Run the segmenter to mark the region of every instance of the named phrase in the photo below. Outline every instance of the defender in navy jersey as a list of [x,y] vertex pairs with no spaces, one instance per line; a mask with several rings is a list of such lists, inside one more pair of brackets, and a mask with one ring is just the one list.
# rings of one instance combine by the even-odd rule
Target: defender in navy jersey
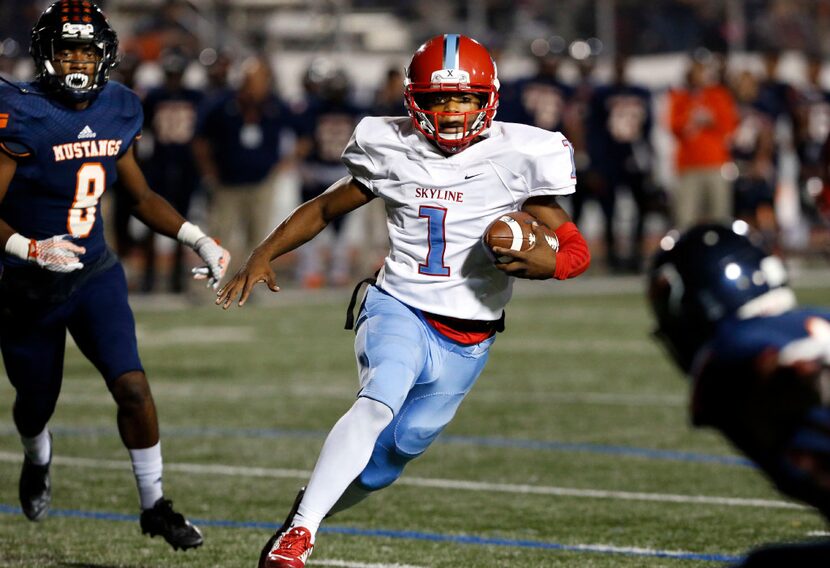
[[133,142],[140,134],[143,117],[138,97],[122,85],[107,80],[116,62],[118,38],[99,9],[87,0],[59,0],[44,12],[33,29],[30,51],[36,64],[37,80],[26,84],[0,83],[0,244],[5,252],[0,290],[0,345],[6,372],[16,392],[13,414],[25,451],[19,487],[22,510],[34,522],[46,517],[51,499],[50,466],[52,449],[47,423],[55,408],[60,390],[67,329],[80,349],[100,371],[118,407],[118,428],[131,459],[140,496],[142,532],[162,536],[176,549],[202,545],[202,535],[163,497],[161,483],[162,464],[156,409],[137,351],[134,321],[128,302],[124,270],[105,242],[99,199],[118,177],[134,202],[133,213],[155,231],[176,238],[193,248],[207,265],[193,270],[197,276],[217,285],[227,267],[228,253],[179,214],[148,186],[134,158]]
[[[695,226],[683,235],[670,234],[661,241],[662,250],[657,253],[649,276],[649,299],[657,321],[656,336],[662,341],[684,373],[692,379],[692,421],[695,426],[719,429],[736,447],[754,461],[781,491],[816,508],[825,519],[830,519],[830,399],[827,383],[830,363],[830,308],[798,308],[782,262],[731,228],[715,224]],[[830,561],[830,543],[823,541],[806,544],[763,547],[751,553],[740,566],[827,566]],[[743,234],[748,226],[740,221],[733,226]]]

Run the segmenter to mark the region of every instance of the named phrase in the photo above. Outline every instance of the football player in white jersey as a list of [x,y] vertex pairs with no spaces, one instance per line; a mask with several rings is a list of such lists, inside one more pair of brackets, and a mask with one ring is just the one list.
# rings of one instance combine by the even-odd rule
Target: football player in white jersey
[[[511,295],[513,277],[566,279],[583,273],[591,259],[585,240],[555,198],[576,191],[571,144],[560,134],[518,124],[494,122],[498,98],[497,69],[486,48],[470,38],[451,33],[432,38],[417,50],[406,73],[405,96],[410,117],[369,117],[360,121],[342,158],[350,173],[319,196],[301,205],[252,252],[242,269],[219,291],[216,303],[227,309],[236,299],[242,307],[256,283],[263,282],[273,291],[279,291],[270,262],[314,237],[332,220],[379,197],[385,203],[391,251],[364,298],[356,323],[355,351],[361,384],[356,401],[329,433],[309,482],[283,525],[265,545],[259,566],[302,568],[314,545],[315,534],[324,517],[357,503],[371,492],[392,484],[401,474],[406,463],[422,454],[448,423],[482,371],[496,334],[503,326],[504,307]],[[508,262],[494,263],[480,239],[493,218],[521,208],[555,231],[559,247],[536,246],[524,252],[493,249],[498,256],[509,255]],[[535,228],[538,243],[546,243],[540,227]]]

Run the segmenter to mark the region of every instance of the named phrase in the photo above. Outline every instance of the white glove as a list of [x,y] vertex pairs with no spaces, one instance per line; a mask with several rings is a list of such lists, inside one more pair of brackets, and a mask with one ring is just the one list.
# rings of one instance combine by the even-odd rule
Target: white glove
[[207,286],[216,289],[224,275],[229,265],[230,257],[230,253],[210,237],[204,236],[197,240],[193,247],[195,251],[205,263],[206,266],[193,268],[194,279],[200,280],[207,279]]
[[68,234],[60,235],[41,240],[27,239],[18,234],[14,234],[9,239],[6,245],[6,252],[33,263],[47,270],[60,273],[68,273],[83,268],[83,263],[79,261],[79,256],[85,253],[86,249],[72,242],[72,236]]

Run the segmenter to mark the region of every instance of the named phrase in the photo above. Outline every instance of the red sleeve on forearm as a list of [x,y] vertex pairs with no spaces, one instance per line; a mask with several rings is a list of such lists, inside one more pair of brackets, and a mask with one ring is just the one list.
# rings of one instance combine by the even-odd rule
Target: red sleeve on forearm
[[576,225],[572,222],[566,222],[554,231],[559,240],[559,250],[556,257],[556,265],[553,276],[557,279],[563,280],[580,275],[587,269],[590,263],[590,252],[586,242]]

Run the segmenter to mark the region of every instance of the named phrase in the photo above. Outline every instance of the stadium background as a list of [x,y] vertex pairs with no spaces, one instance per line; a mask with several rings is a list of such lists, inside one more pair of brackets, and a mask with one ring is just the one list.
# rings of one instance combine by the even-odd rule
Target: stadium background
[[[686,386],[652,340],[640,275],[607,275],[599,261],[584,277],[569,283],[520,283],[508,314],[508,329],[495,345],[490,366],[439,444],[410,467],[400,484],[330,523],[309,566],[399,567],[482,566],[702,566],[730,564],[748,548],[764,542],[810,538],[826,530],[817,515],[781,498],[747,463],[712,433],[691,431],[686,423]],[[27,524],[15,506],[20,450],[9,412],[13,394],[5,379],[0,384],[0,566],[160,567],[165,566],[250,566],[311,468],[325,432],[349,404],[356,386],[350,336],[340,330],[347,293],[342,290],[287,290],[278,296],[261,295],[253,308],[223,313],[209,305],[209,293],[198,287],[185,301],[161,295],[133,296],[141,351],[159,407],[166,463],[165,490],[206,529],[205,549],[172,556],[162,543],[140,538],[130,470],[112,419],[114,407],[96,372],[73,346],[69,348],[63,394],[52,427],[55,434],[54,515],[45,524]],[[655,91],[655,115],[661,118],[667,89],[682,82],[688,55],[725,54],[731,69],[761,69],[761,55],[771,49],[781,51],[780,79],[803,86],[807,57],[828,53],[830,1],[501,1],[343,2],[267,0],[164,2],[102,1],[126,52],[138,60],[140,84],[150,86],[161,80],[157,58],[169,43],[196,46],[187,81],[199,87],[213,58],[226,53],[236,61],[261,51],[271,59],[280,94],[294,102],[302,97],[302,78],[311,61],[323,56],[343,65],[359,99],[369,101],[389,66],[403,67],[412,51],[425,37],[453,30],[478,38],[497,53],[501,77],[507,81],[530,74],[537,56],[561,53],[563,80],[575,81],[579,58],[596,60],[595,80],[607,80],[612,55],[621,47],[632,54],[631,78]],[[810,223],[799,205],[795,154],[785,146],[779,160],[778,213],[799,298],[806,303],[830,303],[822,227]],[[26,79],[32,71],[25,52],[30,28],[46,2],[0,1],[0,69],[5,76]],[[671,139],[659,119],[652,138],[659,157],[654,179],[669,192],[673,182]],[[298,202],[297,179],[288,173],[277,181],[273,214],[275,222]],[[602,257],[599,211],[590,203],[583,226]],[[623,194],[616,224],[623,239],[632,209]],[[654,241],[669,225],[657,214],[648,220],[648,233]],[[356,215],[347,233],[357,246],[364,221]],[[195,217],[206,215],[206,204],[196,204]]]
[[[781,55],[776,77],[796,89],[805,86],[807,59],[824,56],[830,49],[830,2],[819,0],[666,0],[653,5],[636,0],[566,0],[561,2],[488,0],[411,2],[256,0],[107,0],[101,3],[121,37],[122,68],[135,72],[135,86],[142,91],[157,85],[164,79],[159,59],[166,47],[182,47],[193,57],[185,76],[187,85],[204,88],[208,68],[220,57],[229,57],[228,85],[238,84],[240,63],[253,54],[266,54],[273,67],[278,94],[295,105],[304,99],[303,79],[312,61],[323,59],[347,73],[354,100],[369,107],[389,68],[404,69],[414,48],[431,35],[450,31],[468,34],[481,40],[496,56],[503,85],[533,74],[538,58],[557,56],[561,61],[559,74],[564,84],[576,84],[579,65],[591,65],[590,81],[599,86],[609,80],[614,55],[623,51],[630,56],[629,80],[652,90],[655,125],[651,135],[656,157],[652,174],[656,186],[669,195],[674,187],[674,142],[666,127],[666,92],[683,84],[690,57],[723,59],[730,78],[747,69],[763,77],[763,54],[773,51]],[[783,245],[794,252],[794,263],[822,252],[826,246],[823,230],[817,230],[801,209],[797,177],[799,164],[793,148],[791,127],[780,123],[776,135],[780,143],[776,207]],[[26,52],[30,27],[47,2],[14,2],[0,1],[0,74],[19,79],[31,78],[32,66]],[[299,203],[298,180],[289,173],[276,181],[273,217],[275,223]],[[596,258],[602,257],[600,209],[589,201],[581,224],[588,237],[596,241]],[[625,247],[634,205],[623,190],[614,225]],[[665,218],[649,214],[645,223],[652,242],[670,226]],[[357,243],[366,220],[360,211],[347,223],[347,238]],[[206,205],[197,198],[192,215],[204,218]],[[826,67],[821,76],[825,90],[830,83]],[[830,110],[820,127],[830,131]],[[132,232],[141,236],[143,228],[134,222]]]

